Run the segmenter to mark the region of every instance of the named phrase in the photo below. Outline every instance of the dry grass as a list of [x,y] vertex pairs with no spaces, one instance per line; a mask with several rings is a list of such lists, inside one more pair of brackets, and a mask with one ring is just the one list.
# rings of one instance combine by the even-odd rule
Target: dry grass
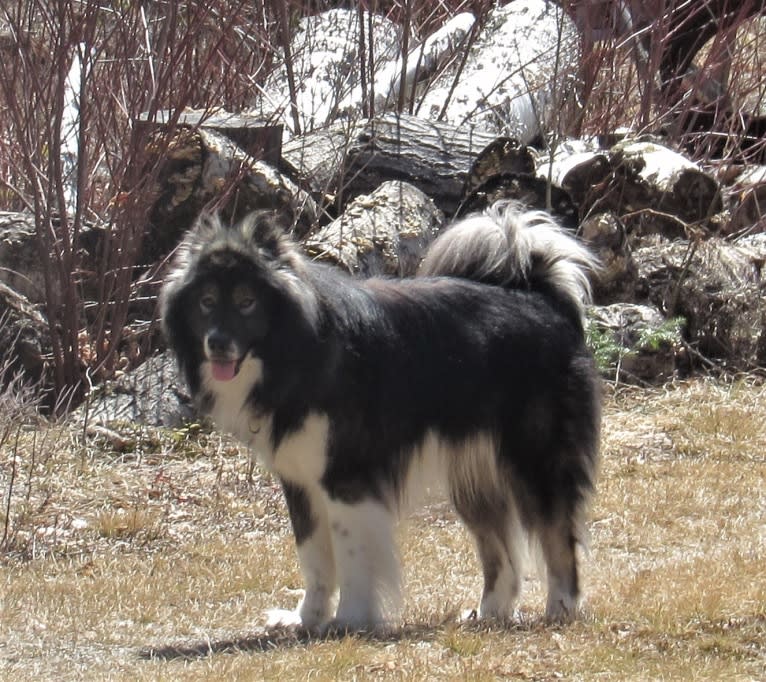
[[[203,431],[160,433],[120,428],[125,440],[83,439],[81,427],[26,430],[0,450],[0,523],[10,510],[0,569],[0,678],[22,680],[454,679],[747,680],[766,678],[766,386],[750,378],[727,384],[699,380],[658,390],[611,390],[606,400],[602,472],[593,514],[591,549],[584,562],[586,600],[582,620],[566,628],[547,627],[540,622],[544,596],[537,578],[527,578],[518,624],[506,629],[456,623],[456,614],[474,605],[480,585],[471,543],[446,507],[436,505],[413,518],[401,531],[408,589],[404,629],[390,638],[351,637],[312,641],[265,633],[261,626],[264,609],[294,604],[300,579],[277,485],[258,471],[250,481],[247,457],[237,447]],[[14,489],[9,477],[16,454]]]

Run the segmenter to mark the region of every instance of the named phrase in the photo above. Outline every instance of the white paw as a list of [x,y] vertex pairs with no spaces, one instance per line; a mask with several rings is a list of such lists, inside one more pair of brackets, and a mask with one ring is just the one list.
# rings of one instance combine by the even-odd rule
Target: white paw
[[269,609],[266,613],[266,627],[269,629],[275,629],[279,628],[286,629],[299,629],[303,627],[303,622],[297,610],[291,610],[275,608],[276,609]]
[[478,610],[474,609],[466,609],[461,612],[457,619],[459,624],[472,623],[478,622],[479,618]]

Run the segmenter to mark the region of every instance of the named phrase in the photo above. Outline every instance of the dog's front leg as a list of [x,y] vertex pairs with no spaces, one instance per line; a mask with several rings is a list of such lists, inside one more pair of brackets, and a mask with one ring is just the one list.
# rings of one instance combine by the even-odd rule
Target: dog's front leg
[[384,503],[372,498],[367,498],[359,502],[351,503],[335,500],[329,502],[328,509],[339,583],[340,593],[336,616],[330,624],[331,628],[339,630],[377,630],[390,624],[401,606],[400,567],[393,534],[394,516]]
[[299,563],[305,583],[305,594],[295,611],[273,609],[268,612],[268,627],[302,627],[310,630],[315,629],[327,623],[331,616],[331,601],[336,588],[335,562],[324,494],[317,488],[307,488],[283,480],[282,484],[295,538]]

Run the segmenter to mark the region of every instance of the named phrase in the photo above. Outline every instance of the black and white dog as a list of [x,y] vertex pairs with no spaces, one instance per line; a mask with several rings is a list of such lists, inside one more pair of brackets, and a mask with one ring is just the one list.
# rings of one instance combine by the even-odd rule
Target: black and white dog
[[484,586],[478,617],[509,619],[520,588],[520,552],[525,534],[539,543],[547,570],[547,618],[566,621],[575,613],[579,592],[576,550],[597,464],[600,423],[599,382],[583,336],[583,304],[590,294],[587,276],[596,264],[589,252],[541,212],[525,212],[513,203],[502,203],[454,224],[431,245],[417,278],[357,280],[304,257],[271,211],[255,212],[238,224],[224,226],[216,215],[203,214],[181,244],[161,296],[164,330],[198,405],[221,428],[239,437],[282,482],[307,591],[295,612],[275,611],[273,622],[307,627],[369,628],[392,622],[400,599],[400,570],[392,532],[397,512],[422,489],[441,483],[475,541],[483,570]]

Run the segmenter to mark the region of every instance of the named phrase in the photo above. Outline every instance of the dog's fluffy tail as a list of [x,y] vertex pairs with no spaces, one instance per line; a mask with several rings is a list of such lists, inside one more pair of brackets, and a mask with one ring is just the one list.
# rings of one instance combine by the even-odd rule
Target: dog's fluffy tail
[[553,291],[571,302],[581,315],[591,298],[589,276],[598,270],[598,261],[587,248],[567,233],[546,212],[526,210],[520,204],[510,201],[498,201],[482,213],[470,215],[457,222],[436,239],[429,249],[419,270],[420,276],[454,276],[505,287]]

